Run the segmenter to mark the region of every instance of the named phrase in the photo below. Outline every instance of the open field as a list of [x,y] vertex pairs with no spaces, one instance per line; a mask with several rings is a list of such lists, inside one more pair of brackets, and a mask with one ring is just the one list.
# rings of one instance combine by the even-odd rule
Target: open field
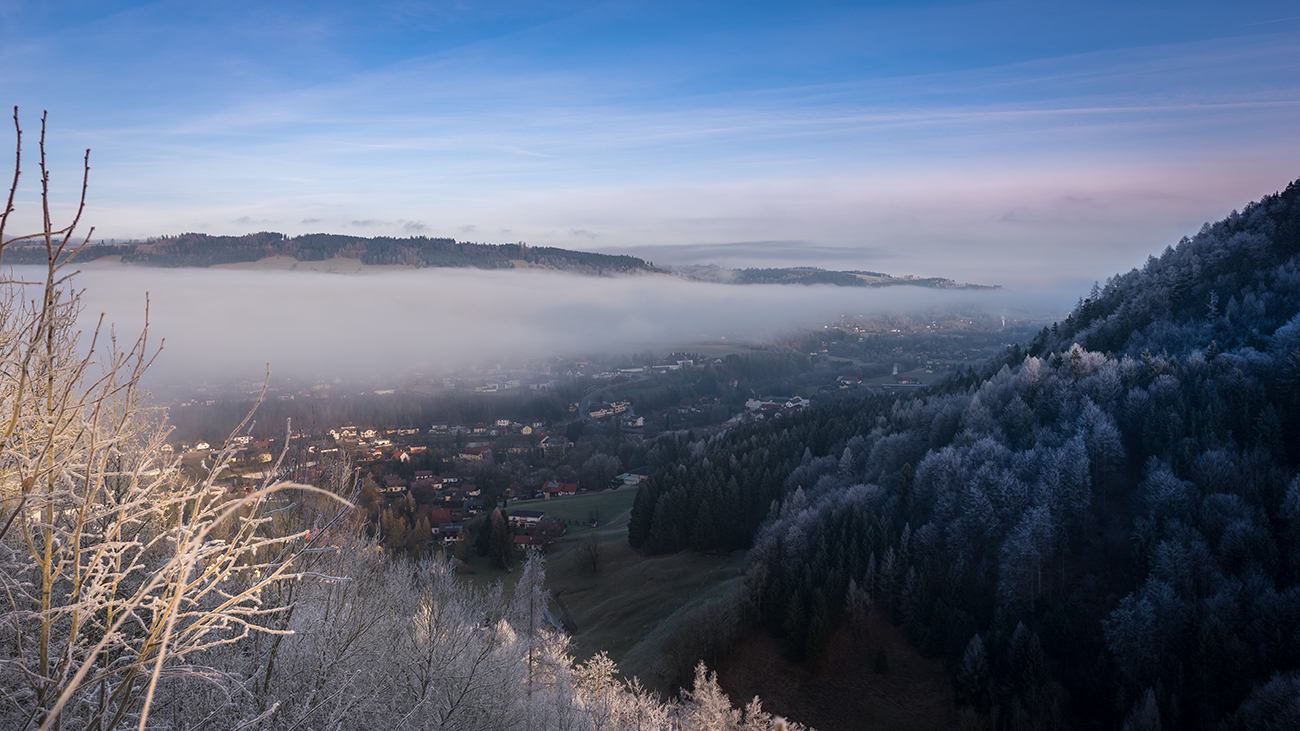
[[928,384],[937,383],[955,372],[959,368],[981,367],[986,359],[972,359],[970,360],[958,360],[944,361],[953,365],[953,369],[947,370],[936,370],[932,373],[926,373],[924,367],[906,372],[902,372],[897,375],[887,375],[863,380],[863,385],[879,385],[896,383],[899,377],[909,377],[921,383]]
[[[638,490],[634,488],[602,491],[546,500],[524,500],[511,502],[506,509],[507,512],[515,510],[536,510],[544,512],[547,516],[569,522],[590,522],[593,515],[597,522],[609,522],[631,508]],[[570,526],[569,532],[572,532],[575,526]]]
[[[708,555],[687,551],[664,556],[644,557],[627,544],[627,521],[636,489],[624,489],[544,501],[540,500],[512,502],[509,509],[533,509],[561,519],[587,521],[588,511],[597,510],[601,521],[611,521],[594,529],[570,526],[563,541],[552,546],[547,556],[547,586],[559,595],[559,603],[552,602],[552,611],[560,618],[566,609],[573,626],[571,651],[582,659],[606,650],[626,677],[637,676],[646,686],[665,691],[672,682],[663,646],[672,639],[680,620],[692,609],[714,599],[725,598],[739,589],[745,554],[741,550],[728,555]],[[491,567],[486,558],[473,556],[468,561],[473,571],[465,578],[480,587],[501,579],[508,590],[512,589],[519,572],[506,573]],[[600,560],[595,572],[583,558],[581,547],[590,536],[599,541]]]
[[[648,687],[666,690],[670,680],[662,645],[673,636],[677,621],[692,608],[737,590],[745,562],[742,550],[728,555],[706,555],[688,551],[663,556],[643,557],[626,543],[627,515],[612,523],[593,530],[582,537],[553,547],[547,559],[547,584],[558,593],[575,626],[572,651],[581,658],[606,650],[626,677],[636,676]],[[581,559],[581,544],[590,535],[600,540],[600,561],[596,573]]]
[[897,375],[888,375],[867,379],[863,379],[863,385],[873,385],[892,384],[897,383],[898,379],[902,377],[908,377],[918,382],[928,384],[933,383],[937,383],[953,371],[942,371],[931,373],[926,373],[924,368],[920,368],[915,370],[906,372],[901,372]]

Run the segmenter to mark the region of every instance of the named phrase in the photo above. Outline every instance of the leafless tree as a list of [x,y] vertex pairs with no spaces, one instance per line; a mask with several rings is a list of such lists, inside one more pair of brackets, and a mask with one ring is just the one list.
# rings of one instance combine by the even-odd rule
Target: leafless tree
[[[299,536],[273,534],[265,510],[270,499],[289,485],[269,482],[249,495],[233,498],[215,483],[233,451],[223,450],[206,479],[187,482],[160,449],[168,431],[161,411],[151,407],[139,381],[159,350],[150,346],[147,327],[127,346],[99,324],[84,343],[77,324],[81,309],[68,264],[91,237],[73,240],[84,208],[89,165],[84,166],[81,199],[71,223],[58,229],[52,222],[43,117],[38,156],[43,227],[39,233],[4,239],[4,247],[32,239],[43,245],[47,261],[41,282],[6,281],[0,303],[0,593],[4,614],[0,627],[0,717],[11,728],[113,728],[129,723],[143,728],[161,680],[181,674],[220,682],[222,671],[194,663],[205,651],[264,630],[261,618],[282,608],[263,606],[259,598],[268,587],[296,576],[283,548]],[[16,108],[13,117],[18,138],[14,178],[0,225],[0,241],[11,213],[21,170],[21,129]]]
[[47,263],[38,282],[0,281],[0,727],[7,729],[351,729],[481,730],[505,728],[595,730],[756,731],[776,723],[755,704],[736,711],[701,666],[693,690],[677,702],[663,702],[634,682],[621,682],[607,656],[577,664],[567,651],[568,639],[548,610],[543,558],[530,555],[510,597],[500,584],[478,591],[456,577],[450,562],[394,560],[364,536],[348,505],[358,488],[349,464],[336,464],[324,486],[312,487],[279,481],[280,462],[250,494],[233,494],[218,483],[234,451],[229,441],[201,480],[187,479],[161,447],[169,432],[164,412],[151,404],[139,381],[158,352],[145,330],[125,344],[99,323],[84,340],[77,326],[82,313],[70,263],[91,237],[73,240],[84,206],[89,167],[85,165],[81,201],[70,224],[59,229],[52,223],[43,118],[39,155],[43,228],[34,235],[4,239],[21,172],[21,130],[14,112],[18,143],[13,182],[0,221],[0,248],[33,240],[44,247]]
[[602,548],[599,536],[590,530],[585,538],[580,542],[577,548],[579,563],[590,572],[594,574],[598,573],[602,556]]

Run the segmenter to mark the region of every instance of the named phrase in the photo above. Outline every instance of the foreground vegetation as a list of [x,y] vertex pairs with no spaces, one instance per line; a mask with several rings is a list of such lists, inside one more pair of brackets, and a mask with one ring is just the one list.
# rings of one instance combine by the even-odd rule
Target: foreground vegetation
[[[366,538],[349,503],[359,491],[353,468],[339,462],[314,487],[280,481],[278,464],[259,488],[235,494],[215,485],[234,453],[232,446],[212,456],[207,476],[187,480],[162,448],[168,427],[137,384],[154,356],[145,333],[125,349],[98,330],[84,338],[77,329],[78,299],[65,267],[82,244],[71,239],[79,221],[58,230],[51,224],[47,199],[44,230],[34,236],[45,252],[45,281],[29,285],[6,283],[0,297],[0,696],[0,727],[19,729],[209,728],[214,729],[763,729],[786,725],[763,712],[757,700],[735,710],[702,665],[696,669],[694,687],[670,703],[617,676],[615,664],[602,654],[577,664],[567,650],[569,640],[547,609],[542,559],[529,556],[510,594],[499,583],[477,590],[455,577],[448,562],[393,560]],[[0,217],[0,242],[3,238],[14,196],[12,191]],[[39,166],[46,184],[43,128]]]

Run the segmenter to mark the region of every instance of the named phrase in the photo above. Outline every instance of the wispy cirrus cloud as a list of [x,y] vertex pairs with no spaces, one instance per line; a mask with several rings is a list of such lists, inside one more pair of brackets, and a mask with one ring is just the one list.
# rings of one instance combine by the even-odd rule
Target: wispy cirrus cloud
[[[91,212],[102,233],[123,238],[191,230],[208,221],[226,221],[222,234],[283,220],[289,234],[328,229],[366,235],[459,234],[482,231],[539,244],[622,248],[790,241],[788,260],[775,248],[746,250],[769,261],[828,261],[857,248],[910,273],[988,280],[988,275],[1105,277],[1199,225],[1291,180],[1300,143],[1292,132],[1300,101],[1300,29],[1289,26],[1286,2],[1263,2],[1241,10],[1210,3],[1110,3],[1081,7],[976,1],[901,8],[834,2],[805,7],[631,6],[593,2],[382,8],[363,13],[346,3],[325,2],[313,10],[236,4],[219,8],[166,1],[119,9],[80,10],[76,21],[25,5],[0,26],[0,90],[27,108],[51,107],[57,138],[96,148]],[[73,154],[54,161],[75,169]],[[127,45],[139,54],[108,53]]]

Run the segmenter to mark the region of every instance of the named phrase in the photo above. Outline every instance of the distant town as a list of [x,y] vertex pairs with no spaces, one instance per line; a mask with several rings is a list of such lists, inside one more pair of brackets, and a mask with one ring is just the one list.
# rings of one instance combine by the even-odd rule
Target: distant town
[[[867,392],[917,389],[974,365],[1033,328],[1032,323],[1006,323],[986,315],[951,313],[926,319],[847,317],[758,346],[700,345],[658,356],[650,352],[502,362],[439,376],[410,371],[394,381],[289,380],[200,385],[170,398],[170,420],[177,426],[166,449],[178,453],[189,470],[209,469],[227,441],[225,483],[236,490],[248,488],[273,475],[309,482],[319,481],[321,471],[348,465],[356,470],[356,499],[390,549],[418,552],[437,546],[455,550],[489,531],[469,528],[481,514],[504,507],[515,545],[544,545],[563,536],[567,524],[608,521],[615,515],[552,518],[543,503],[583,493],[635,488],[652,473],[654,441],[663,434],[682,434],[691,442],[737,424],[785,418],[816,403]],[[227,437],[260,397],[254,421],[228,441]]]

